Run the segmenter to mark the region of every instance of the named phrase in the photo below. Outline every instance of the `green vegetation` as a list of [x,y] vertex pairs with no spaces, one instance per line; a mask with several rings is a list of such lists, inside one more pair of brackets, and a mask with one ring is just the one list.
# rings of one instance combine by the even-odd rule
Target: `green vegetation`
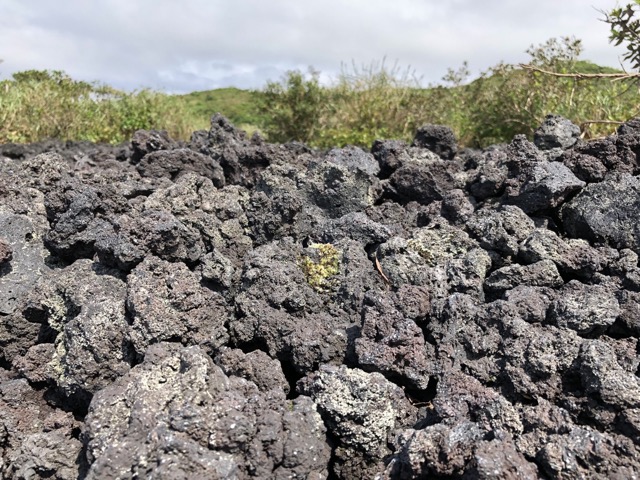
[[624,43],[627,51],[623,56],[623,59],[630,61],[633,69],[637,71],[640,70],[640,19],[637,18],[640,7],[640,0],[634,0],[634,2],[626,5],[625,7],[617,7],[608,12],[602,12],[605,16],[604,21],[610,25],[610,42],[618,46]]
[[131,135],[138,129],[167,128],[174,137],[185,137],[189,128],[186,110],[170,96],[146,90],[130,93],[125,93],[106,86],[74,80],[61,71],[40,71],[32,70],[13,74],[13,79],[0,81],[0,143],[15,142],[33,142],[48,138],[58,138],[64,140],[83,140],[116,143],[130,139]]
[[[175,139],[188,139],[193,130],[208,129],[210,117],[219,111],[237,126],[251,133],[258,130],[272,142],[302,141],[314,147],[323,148],[353,144],[367,148],[377,138],[395,138],[411,140],[417,128],[426,123],[443,124],[452,127],[462,145],[476,147],[509,141],[517,134],[531,135],[549,113],[562,115],[580,125],[584,139],[612,133],[619,123],[640,115],[640,92],[633,76],[615,81],[605,75],[624,76],[622,72],[580,59],[581,42],[572,38],[560,38],[527,50],[530,58],[527,65],[498,64],[471,80],[467,64],[449,71],[441,84],[423,88],[411,70],[385,66],[384,61],[361,69],[355,65],[346,68],[328,85],[321,85],[318,71],[290,71],[278,82],[269,82],[261,92],[229,88],[178,95],[168,95],[145,90],[127,94],[103,85],[72,80],[62,72],[32,71],[16,73],[12,79],[0,82],[0,142],[31,142],[50,137],[111,143],[128,140],[136,129],[166,129]],[[614,10],[606,20],[622,32],[611,40],[634,43],[631,33],[640,28],[626,10]]]
[[410,140],[418,126],[427,123],[445,124],[452,127],[463,145],[479,147],[510,140],[516,134],[531,135],[548,113],[561,114],[581,126],[584,137],[589,138],[609,133],[620,123],[640,113],[640,95],[637,88],[605,78],[585,78],[579,75],[566,77],[557,75],[578,73],[596,74],[617,72],[579,59],[582,48],[579,40],[564,38],[550,40],[542,45],[528,49],[529,65],[519,66],[501,63],[484,72],[475,80],[468,82],[469,73],[466,64],[458,70],[450,70],[443,80],[445,84],[422,89],[410,72],[398,72],[397,68],[387,69],[383,63],[364,69],[353,68],[353,72],[343,71],[331,87],[319,88],[316,74],[306,77],[300,72],[291,72],[279,83],[269,83],[265,91],[264,112],[270,112],[273,119],[262,127],[268,138],[278,142],[299,139],[318,147],[352,144],[368,147],[375,138],[398,138]]
[[209,128],[211,115],[219,112],[224,114],[234,125],[251,133],[269,120],[260,112],[259,104],[263,95],[257,91],[242,90],[237,88],[222,88],[213,90],[194,92],[188,94],[175,96],[176,102],[181,103],[191,115],[191,124],[192,130],[205,129]]

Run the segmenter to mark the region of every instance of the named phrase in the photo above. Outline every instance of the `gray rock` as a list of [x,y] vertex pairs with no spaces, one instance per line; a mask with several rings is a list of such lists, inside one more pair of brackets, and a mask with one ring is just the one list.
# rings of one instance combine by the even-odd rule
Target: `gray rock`
[[259,388],[261,392],[267,392],[271,390],[280,390],[287,394],[289,393],[290,387],[283,372],[279,360],[270,358],[265,352],[258,350],[254,350],[246,354],[242,350],[236,349],[222,348],[215,357],[215,363],[220,366],[226,375],[240,377],[252,382]]
[[216,249],[202,257],[201,262],[200,269],[203,280],[210,282],[225,289],[231,288],[239,279],[240,272],[236,269],[234,265],[229,259]]
[[399,478],[403,479],[418,478],[426,478],[439,476],[462,477],[467,467],[474,459],[474,449],[482,440],[483,432],[477,425],[468,421],[463,421],[454,425],[437,424],[428,426],[420,430],[406,430],[396,440],[397,444],[396,448],[399,452],[394,457],[387,468],[387,478]]
[[470,193],[479,201],[487,199],[491,197],[497,197],[502,194],[509,173],[508,164],[509,158],[504,150],[497,149],[487,151],[483,153],[482,160],[478,166],[469,186]]
[[551,230],[545,229],[536,229],[520,244],[519,256],[527,262],[533,263],[547,259],[552,260],[556,265],[561,273],[578,276],[587,279],[597,272],[602,270],[606,264],[606,258],[602,255],[586,241],[581,239],[570,239],[564,240]]
[[[216,250],[239,266],[239,261],[253,245],[249,232],[249,222],[246,212],[249,201],[249,193],[246,189],[233,185],[218,190],[210,180],[190,172],[181,177],[169,187],[156,190],[145,201],[143,207],[146,211],[153,210],[168,212],[200,238],[203,248],[207,251]],[[190,256],[186,261],[193,261]]]
[[589,395],[596,394],[604,403],[620,408],[640,408],[640,382],[637,376],[623,369],[618,361],[612,348],[602,341],[598,340],[588,340],[583,343],[580,353],[580,376],[585,393]]
[[[363,282],[375,282],[373,267],[358,245],[359,258],[353,257],[339,244],[335,246],[338,274],[322,276],[323,269],[316,270],[319,276],[312,279],[306,277],[304,265],[319,265],[318,249],[312,245],[306,251],[289,241],[274,242],[255,249],[246,259],[241,279],[241,289],[235,297],[236,316],[230,320],[230,335],[237,346],[263,344],[266,352],[273,358],[278,358],[302,374],[314,370],[321,363],[342,362],[346,353],[348,336],[347,329],[355,325],[357,310],[350,315],[347,306],[356,300],[349,298],[348,291]],[[360,296],[364,289],[356,287]],[[363,271],[365,265],[369,274],[365,275]]]
[[467,229],[483,248],[495,251],[505,256],[515,257],[519,250],[519,244],[529,236],[535,227],[535,222],[518,207],[507,205],[498,209],[486,208],[477,211],[466,224]]
[[617,319],[621,312],[618,300],[610,290],[601,285],[586,285],[574,280],[566,284],[559,293],[557,299],[552,303],[549,313],[549,319],[560,327],[569,328],[576,331],[580,334],[601,333]]
[[7,263],[12,259],[13,255],[13,251],[11,246],[9,242],[4,238],[0,238],[0,267]]
[[143,357],[149,345],[164,341],[175,341],[185,345],[200,345],[209,351],[213,351],[226,343],[229,338],[225,325],[229,317],[227,304],[221,296],[200,285],[199,276],[191,271],[182,263],[174,264],[149,255],[127,277],[126,307],[130,317],[129,339],[138,356]]
[[578,140],[580,136],[580,128],[569,120],[559,115],[547,115],[543,123],[534,133],[534,143],[540,150],[549,150],[555,148],[567,149],[573,146]]
[[4,214],[0,213],[0,231],[3,237],[2,246],[4,261],[0,263],[0,314],[8,315],[13,312],[40,277],[49,270],[45,262],[48,253],[44,247],[42,236],[46,232],[25,215]]
[[343,365],[339,367],[323,365],[319,370],[307,376],[298,383],[299,392],[312,398],[316,403],[329,431],[339,441],[335,454],[337,462],[334,468],[342,478],[371,478],[376,473],[380,473],[384,470],[383,458],[390,453],[388,442],[394,431],[411,422],[414,410],[398,386],[388,381],[380,373],[367,373],[358,369],[350,369]]
[[491,263],[489,257],[483,250],[478,248],[478,244],[459,228],[451,226],[445,221],[441,219],[428,227],[414,229],[409,240],[395,236],[379,247],[376,253],[381,269],[392,285],[398,286],[406,284],[430,286],[433,297],[446,298],[450,291],[481,293],[482,283]]
[[132,360],[127,338],[128,325],[125,316],[125,282],[118,277],[118,272],[87,260],[79,260],[65,269],[54,271],[42,279],[30,298],[29,315],[36,317],[55,333],[55,352],[52,358],[43,357],[53,375],[51,379],[65,395],[83,402],[90,400],[91,395],[127,372]]
[[188,172],[194,172],[204,177],[211,179],[216,187],[222,188],[225,183],[224,173],[221,166],[211,158],[202,154],[186,148],[180,148],[178,149],[154,151],[147,154],[137,163],[136,168],[142,177],[166,177],[174,180]]
[[530,323],[540,323],[546,320],[549,307],[557,295],[555,290],[547,287],[538,287],[521,285],[507,291],[504,296],[507,301],[515,308],[521,318]]
[[635,134],[640,133],[640,119],[638,116],[627,121],[618,127],[617,130],[618,135],[624,135]]
[[134,474],[142,477],[237,478],[283,478],[292,477],[325,478],[330,451],[325,439],[326,430],[313,402],[307,396],[287,401],[283,393],[273,389],[263,394],[252,382],[236,377],[227,377],[200,348],[161,343],[149,347],[143,363],[94,396],[86,420],[87,459],[89,464],[88,479],[121,478]]
[[377,175],[380,171],[380,166],[372,154],[366,152],[358,147],[348,146],[349,147],[331,149],[325,156],[325,160],[331,163],[344,166],[351,170],[361,170],[370,175]]
[[501,268],[491,273],[485,282],[485,287],[493,292],[499,292],[511,289],[521,285],[543,287],[556,287],[560,286],[564,283],[554,263],[550,260],[543,260],[533,264],[524,266],[517,264]]
[[457,143],[453,131],[448,126],[426,124],[419,128],[416,133],[413,140],[412,146],[416,147],[425,148],[433,152],[445,160],[452,160],[457,152]]
[[332,243],[337,242],[344,238],[350,238],[358,242],[364,246],[378,243],[382,243],[386,241],[391,237],[392,233],[391,229],[386,225],[373,221],[365,214],[361,212],[348,214],[336,219],[329,219],[319,227],[319,232],[310,234],[313,238],[322,243]]
[[575,238],[583,238],[593,242],[604,242],[616,248],[631,248],[640,253],[640,226],[637,213],[640,208],[640,178],[625,174],[618,177],[610,177],[600,183],[589,185],[561,209],[561,216],[565,230],[571,236]]
[[402,159],[408,146],[406,142],[399,140],[375,140],[372,146],[371,153],[378,162],[380,167],[380,178],[388,178],[402,163]]
[[131,159],[132,163],[136,164],[149,153],[164,150],[168,150],[175,148],[175,144],[166,131],[148,130],[138,130],[133,135],[131,143],[132,145],[132,154]]
[[146,210],[140,214],[134,215],[126,214],[114,220],[114,227],[106,228],[98,234],[95,244],[95,248],[101,261],[108,265],[125,271],[129,271],[144,259],[146,255],[153,255],[172,262],[182,262],[193,264],[202,257],[204,248],[199,232],[192,227],[184,224],[170,213],[163,210]]
[[527,213],[534,213],[557,207],[563,203],[569,196],[581,190],[586,184],[575,176],[564,164],[557,162],[537,162],[522,173],[514,184],[507,188],[504,198],[506,202],[517,206]]
[[360,337],[355,340],[355,348],[359,367],[368,371],[377,371],[389,377],[406,383],[419,390],[426,390],[430,380],[438,371],[434,347],[426,342],[422,331],[414,321],[404,316],[387,296],[375,296],[370,294],[366,297],[362,315],[363,323],[360,332]]
[[591,465],[598,465],[598,473],[607,478],[629,478],[637,475],[638,471],[633,460],[633,453],[615,454],[618,449],[626,450],[630,446],[619,443],[615,440],[591,428],[585,427],[573,427],[568,431],[558,435],[550,435],[536,457],[543,472],[554,478],[584,478],[590,475]]
[[47,403],[42,391],[34,390],[25,379],[0,381],[0,477],[10,479],[37,479],[74,480],[84,476],[86,466],[81,456],[82,444],[77,434],[82,422],[75,420],[72,413],[57,409]]
[[109,220],[111,216],[123,214],[131,208],[126,199],[116,189],[114,185],[104,185],[100,187],[92,187],[70,180],[63,190],[50,192],[46,198],[46,205],[51,228],[45,237],[45,245],[55,254],[69,261],[81,258],[93,258],[95,251],[95,244],[98,239],[111,233],[113,228]]
[[422,154],[418,156],[419,151],[413,156],[394,172],[389,179],[389,185],[393,188],[393,192],[403,201],[415,201],[427,205],[435,201],[442,200],[445,194],[450,190],[461,187],[463,182],[456,177],[461,172],[460,164],[440,159],[433,154],[427,155]]

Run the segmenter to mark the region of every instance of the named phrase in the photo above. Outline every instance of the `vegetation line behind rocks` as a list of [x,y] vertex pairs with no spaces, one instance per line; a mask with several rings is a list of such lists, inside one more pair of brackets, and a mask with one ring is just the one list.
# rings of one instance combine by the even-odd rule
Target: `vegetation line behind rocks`
[[165,129],[173,138],[188,140],[192,131],[208,128],[210,117],[219,111],[247,132],[261,131],[270,142],[300,141],[319,149],[350,144],[367,147],[377,138],[396,138],[410,141],[418,127],[426,123],[450,125],[463,146],[478,147],[507,142],[517,134],[531,135],[549,112],[562,115],[581,127],[581,137],[588,139],[613,133],[617,125],[640,114],[640,93],[632,78],[614,82],[607,76],[629,75],[579,59],[583,48],[579,40],[567,37],[548,41],[527,51],[530,58],[525,68],[501,62],[471,81],[467,64],[449,71],[441,84],[423,88],[411,69],[379,62],[363,67],[353,64],[327,85],[320,84],[320,73],[311,68],[308,72],[290,71],[279,81],[271,81],[260,91],[222,89],[179,95],[168,95],[148,90],[125,93],[106,86],[73,80],[62,72],[27,71],[14,74],[13,79],[0,82],[0,142],[33,142],[51,138],[113,143],[123,142],[139,129]]

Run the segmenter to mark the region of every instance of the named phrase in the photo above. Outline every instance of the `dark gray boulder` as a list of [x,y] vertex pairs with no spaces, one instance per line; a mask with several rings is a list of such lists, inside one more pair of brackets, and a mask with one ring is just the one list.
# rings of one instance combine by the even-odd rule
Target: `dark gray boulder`
[[569,120],[559,115],[547,115],[543,123],[534,133],[534,143],[540,150],[549,150],[555,148],[567,149],[573,146],[578,140],[580,136],[580,128]]
[[402,202],[415,201],[426,205],[432,202],[441,200],[446,193],[452,189],[459,188],[463,185],[463,179],[457,177],[461,169],[459,163],[442,160],[431,152],[421,153],[412,148],[411,157],[392,173],[388,181],[389,185],[393,190],[387,195],[396,195]]
[[171,139],[166,131],[148,130],[138,130],[133,135],[131,143],[132,148],[131,163],[136,164],[148,154],[155,151],[170,150],[175,147],[175,142]]
[[514,183],[507,187],[504,198],[506,203],[518,206],[526,213],[534,213],[557,207],[573,194],[580,191],[586,184],[576,177],[564,164],[557,162],[539,162],[522,172]]
[[558,298],[552,303],[549,313],[549,319],[560,327],[573,329],[580,334],[591,334],[595,332],[603,332],[612,325],[621,313],[619,303],[614,293],[602,285],[585,285],[575,280],[566,284],[559,292]]
[[555,264],[550,260],[542,260],[533,264],[524,266],[517,264],[501,268],[491,273],[485,282],[485,287],[492,292],[503,291],[511,289],[521,285],[543,287],[558,287],[564,284]]
[[520,245],[518,256],[530,264],[547,259],[552,260],[556,265],[561,273],[572,275],[587,279],[591,278],[595,273],[601,271],[607,264],[609,259],[606,253],[602,253],[597,249],[591,246],[587,241],[580,239],[563,239],[554,232],[547,229],[536,228]]
[[589,185],[562,208],[561,213],[564,229],[571,237],[587,239],[592,242],[602,242],[616,248],[632,248],[636,253],[640,251],[640,225],[637,214],[640,208],[640,178],[625,174],[618,176],[612,176],[602,182]]
[[415,411],[400,388],[387,380],[380,373],[367,373],[358,369],[350,369],[343,365],[339,367],[323,365],[320,369],[301,380],[298,384],[299,392],[313,399],[330,432],[338,442],[334,455],[336,462],[333,467],[336,474],[343,478],[371,478],[384,471],[384,459],[390,452],[388,443],[394,432],[413,422]]
[[7,315],[12,313],[21,302],[24,297],[31,289],[33,285],[49,268],[46,264],[45,260],[48,255],[42,238],[46,231],[26,215],[5,214],[0,213],[0,231],[2,236],[0,249],[2,258],[0,265],[0,314]]
[[[434,347],[426,342],[422,330],[413,319],[407,318],[388,296],[370,294],[366,297],[362,315],[363,319],[359,337],[355,341],[355,350],[359,367],[368,371],[378,371],[389,378],[418,390],[426,390],[432,377],[439,372]],[[425,315],[429,309],[428,294],[425,290],[422,310]],[[420,291],[414,289],[412,297]]]
[[230,315],[228,307],[222,296],[200,285],[200,276],[190,271],[183,263],[171,263],[149,255],[127,277],[126,305],[129,316],[129,339],[137,355],[142,358],[150,345],[164,341],[174,341],[186,345],[200,345],[210,353],[228,342],[228,335],[225,325]]
[[66,412],[48,403],[44,392],[32,388],[25,379],[0,381],[0,463],[0,476],[9,479],[38,479],[73,480],[83,477],[86,471],[86,464],[81,456],[83,446],[78,434],[82,425],[80,421],[76,420],[71,412]]
[[281,478],[294,477],[325,478],[330,450],[326,442],[324,425],[311,398],[301,396],[292,401],[287,401],[282,391],[272,390],[262,393],[253,382],[234,376],[226,376],[198,346],[184,348],[177,344],[159,343],[148,349],[143,363],[94,396],[87,415],[84,435],[87,443],[88,479],[104,479],[135,475],[142,477],[237,478]]
[[194,172],[204,177],[211,179],[216,187],[222,188],[225,183],[224,173],[221,166],[211,158],[199,153],[186,148],[168,150],[160,150],[148,153],[137,163],[136,168],[142,177],[167,177],[173,180],[187,172]]
[[380,171],[380,166],[378,162],[371,153],[366,152],[359,148],[351,146],[342,148],[329,150],[324,158],[329,162],[344,166],[351,170],[361,170],[370,175],[376,176]]
[[412,146],[416,147],[425,148],[433,152],[444,160],[452,160],[457,152],[457,142],[453,131],[448,126],[427,124],[422,126],[417,130],[413,140]]

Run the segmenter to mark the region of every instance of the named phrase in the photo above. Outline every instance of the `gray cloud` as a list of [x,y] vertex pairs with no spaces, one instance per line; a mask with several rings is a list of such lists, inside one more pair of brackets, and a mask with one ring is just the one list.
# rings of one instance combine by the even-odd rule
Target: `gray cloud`
[[78,0],[4,0],[0,5],[0,57],[5,61],[0,67],[0,78],[25,69],[61,69],[78,79],[101,81],[125,89],[148,87],[180,92],[235,85],[245,89],[262,87],[268,79],[278,79],[288,69],[314,66],[327,76],[336,75],[342,62],[368,63],[386,58],[403,66],[412,66],[425,83],[438,81],[449,67],[456,67],[467,59],[473,71],[478,72],[501,61],[516,62],[527,60],[525,49],[553,37],[572,35],[583,40],[585,51],[584,57],[605,65],[617,66],[622,49],[608,45],[608,26],[598,20],[601,16],[596,9],[607,10],[616,5],[615,0],[539,0],[535,3],[518,0],[452,0],[445,2],[438,0],[305,0],[185,0],[178,2],[151,0],[103,0],[97,3]]

